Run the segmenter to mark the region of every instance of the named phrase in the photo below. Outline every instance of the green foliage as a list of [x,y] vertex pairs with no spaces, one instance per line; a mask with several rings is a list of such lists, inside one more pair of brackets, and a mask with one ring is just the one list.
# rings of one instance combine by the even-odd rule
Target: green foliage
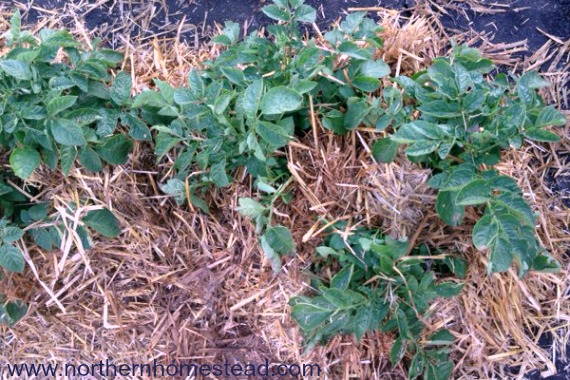
[[[61,247],[62,238],[67,230],[63,223],[54,216],[50,215],[51,205],[47,203],[29,203],[25,197],[15,189],[9,185],[0,181],[0,189],[5,190],[0,193],[0,210],[4,218],[0,220],[0,266],[11,272],[23,273],[25,261],[22,253],[16,242],[24,237],[24,228],[26,228],[26,235],[30,238],[41,248],[48,251]],[[108,237],[115,237],[119,235],[120,231],[116,217],[108,210],[104,208],[86,212],[82,219],[83,225],[78,226],[75,231],[78,237],[83,249],[90,249],[93,245],[90,235],[90,229]],[[69,213],[75,213],[77,208],[74,204],[68,205]]]
[[267,193],[262,198],[260,202],[251,198],[239,198],[239,206],[236,210],[244,216],[251,218],[256,224],[256,232],[260,235],[259,242],[265,256],[270,262],[275,273],[281,271],[281,261],[280,256],[287,254],[294,253],[296,249],[291,232],[285,227],[280,225],[276,226],[272,225],[273,210],[275,203],[279,200],[287,204],[290,199],[290,193],[286,191],[291,181],[291,179],[276,189],[261,180],[256,181],[257,188],[262,192]]
[[0,222],[0,266],[4,267],[7,271],[22,273],[24,269],[25,261],[23,256],[19,248],[14,244],[23,237],[24,231],[21,229],[12,225],[9,225],[7,219],[2,219]]
[[[0,267],[9,272],[24,273],[26,261],[18,243],[23,238],[31,239],[37,246],[46,251],[62,248],[62,239],[69,231],[69,226],[65,226],[63,222],[57,218],[57,214],[51,216],[52,206],[48,203],[30,203],[24,195],[10,184],[6,182],[7,179],[18,180],[14,178],[6,178],[5,170],[0,176],[0,213],[3,217],[0,221]],[[89,249],[93,246],[90,229],[108,237],[116,237],[120,232],[117,221],[114,215],[106,209],[100,209],[87,212],[82,219],[83,225],[77,226],[74,232],[78,239],[74,239],[75,245],[81,245],[81,249]],[[11,325],[17,322],[25,313],[26,307],[19,302],[9,302],[0,307],[0,323]],[[77,206],[71,203],[68,207],[68,214],[74,214],[77,210]],[[33,195],[37,194],[38,190],[28,186],[28,191]],[[0,271],[0,280],[2,277],[2,271]]]
[[[52,169],[60,168],[67,176],[77,159],[89,171],[102,171],[104,161],[113,164],[126,163],[132,142],[116,129],[119,123],[129,127],[131,136],[141,139],[134,132],[141,124],[148,129],[130,108],[131,79],[128,74],[118,73],[114,82],[109,72],[123,60],[123,55],[108,49],[99,49],[96,42],[89,51],[81,49],[79,44],[68,31],[40,30],[38,37],[21,30],[20,15],[17,10],[11,19],[11,29],[2,36],[10,50],[0,58],[0,150],[8,159],[8,164],[0,172],[0,267],[9,272],[24,273],[26,259],[16,242],[25,237],[24,233],[43,249],[50,250],[61,247],[61,239],[66,230],[63,224],[49,215],[50,206],[46,204],[34,204],[16,188],[42,164]],[[115,218],[107,209],[89,212],[83,221],[86,226],[79,226],[75,232],[79,239],[75,241],[86,249],[92,246],[87,226],[106,236],[115,236],[120,232]],[[17,302],[3,302],[0,311],[0,322],[12,325],[25,314],[26,308]],[[26,185],[26,192],[36,194],[41,190]],[[75,212],[76,206],[70,205],[70,211]]]
[[23,318],[27,311],[27,306],[21,302],[5,301],[4,296],[0,295],[0,324],[5,324],[11,327],[16,323],[22,318]]
[[[375,36],[379,26],[362,14],[351,16],[334,33],[351,45],[334,43],[334,49],[325,49],[313,40],[304,42],[299,31],[299,23],[314,22],[316,15],[315,10],[299,1],[277,1],[262,11],[280,23],[268,26],[269,39],[255,31],[239,41],[240,28],[234,23],[227,23],[222,34],[214,38],[214,42],[228,47],[216,60],[203,62],[204,68],[190,71],[187,87],[175,89],[162,82],[155,82],[159,91],[145,91],[137,97],[134,104],[155,131],[155,152],[159,161],[167,154],[174,156],[176,178],[184,184],[188,179],[188,191],[181,191],[180,183],[168,185],[165,191],[178,195],[177,201],[184,202],[186,193],[193,195],[209,186],[226,187],[230,184],[237,169],[245,167],[251,175],[275,187],[279,186],[278,179],[286,180],[287,171],[283,161],[275,154],[294,137],[295,131],[308,128],[309,96],[313,97],[315,105],[319,111],[326,109],[325,103],[331,103],[338,108],[349,103],[350,116],[345,123],[343,113],[335,112],[323,124],[334,129],[347,124],[349,128],[356,126],[365,116],[374,120],[374,104],[361,111],[358,104],[351,106],[363,93],[375,91],[380,85],[379,78],[389,75],[389,68],[384,62],[372,59],[373,48],[358,47],[356,41],[368,41],[380,47],[381,41]],[[354,83],[345,83],[344,69]]]
[[[426,71],[415,74],[412,78],[398,77],[394,80],[403,87],[405,96],[411,100],[420,113],[419,118],[400,124],[395,124],[396,131],[391,137],[392,142],[406,145],[405,153],[413,160],[433,167],[437,173],[430,181],[430,185],[438,190],[436,207],[439,214],[446,223],[453,226],[462,224],[466,206],[473,206],[484,209],[483,217],[479,220],[473,232],[473,243],[479,250],[490,250],[489,272],[506,271],[515,259],[521,276],[530,269],[555,270],[558,266],[539,244],[534,233],[535,217],[514,180],[487,168],[500,162],[502,149],[520,148],[525,138],[537,141],[555,142],[559,140],[557,135],[549,131],[544,127],[565,125],[566,118],[551,106],[546,106],[536,90],[548,84],[537,74],[529,71],[519,78],[513,77],[511,82],[505,74],[499,74],[492,78],[488,75],[495,67],[491,61],[482,57],[476,49],[456,45],[450,58],[437,58]],[[374,146],[379,152],[372,151],[380,162],[385,162],[394,156],[386,140],[380,140]]]
[[[297,132],[308,128],[310,96],[317,112],[323,113],[323,126],[338,132],[344,132],[364,122],[382,129],[394,118],[402,118],[402,100],[398,91],[385,91],[384,99],[374,98],[370,104],[361,100],[380,88],[380,79],[390,74],[390,69],[383,61],[373,59],[374,48],[381,46],[381,40],[377,37],[378,25],[362,13],[350,15],[339,27],[326,35],[331,47],[326,47],[314,40],[303,41],[299,24],[315,22],[316,11],[299,1],[277,1],[262,9],[264,13],[279,23],[268,26],[268,38],[255,31],[239,41],[239,25],[228,22],[222,34],[214,38],[213,42],[227,47],[216,59],[204,62],[202,68],[189,71],[187,88],[175,88],[156,80],[157,91],[149,90],[138,95],[133,104],[154,131],[154,149],[159,162],[167,155],[173,159],[175,176],[160,187],[180,204],[188,200],[207,213],[209,207],[200,197],[212,186],[223,188],[229,186],[238,170],[244,168],[257,182],[273,189],[281,188],[289,176],[285,161],[279,151],[291,141]],[[263,251],[277,270],[279,255],[294,250],[289,233],[271,226],[268,219],[275,197],[262,197],[256,215],[249,215],[251,206],[240,204],[240,211],[256,221]],[[379,106],[385,101],[391,105],[386,111]],[[340,108],[349,108],[346,114],[339,112]]]
[[[140,139],[151,139],[146,125],[146,133],[135,135],[136,128],[144,125],[130,109],[131,78],[128,74],[120,73],[112,80],[109,70],[117,66],[123,59],[122,55],[113,51],[99,48],[94,43],[92,52],[80,49],[80,45],[67,31],[41,30],[38,38],[20,30],[20,17],[17,10],[11,21],[11,30],[5,37],[11,49],[0,60],[0,148],[9,154],[12,169],[19,178],[26,179],[43,163],[54,170],[59,165],[64,174],[68,174],[77,157],[90,172],[102,170],[102,160],[116,165],[126,162],[131,142],[121,137],[125,149],[113,149],[109,145],[116,136],[118,122],[129,127],[131,136]],[[65,58],[61,60],[61,52],[65,53]]]
[[462,285],[455,282],[435,282],[435,273],[419,255],[426,255],[426,247],[415,249],[408,255],[408,243],[384,237],[377,230],[357,229],[345,240],[341,234],[331,234],[316,251],[325,259],[319,267],[329,267],[336,263],[340,269],[329,281],[314,280],[312,285],[317,289],[319,295],[294,297],[290,301],[292,316],[297,322],[305,337],[305,344],[307,350],[318,343],[326,341],[336,334],[354,334],[358,341],[368,331],[396,332],[397,336],[390,355],[391,362],[395,366],[407,354],[412,357],[408,373],[409,379],[448,379],[454,366],[447,358],[454,337],[448,330],[441,330],[425,337],[423,320],[429,316],[429,302],[438,297],[453,297],[461,291]]
[[94,210],[87,213],[83,219],[83,223],[89,227],[93,228],[97,232],[106,237],[117,237],[120,233],[120,228],[117,219],[108,209],[104,208],[102,209]]

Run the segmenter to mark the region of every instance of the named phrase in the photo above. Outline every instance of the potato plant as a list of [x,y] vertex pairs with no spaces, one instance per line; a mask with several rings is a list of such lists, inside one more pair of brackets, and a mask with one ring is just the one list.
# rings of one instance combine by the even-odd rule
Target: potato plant
[[[217,58],[203,63],[203,68],[191,70],[188,76],[188,87],[176,89],[160,81],[155,81],[158,91],[145,91],[138,96],[133,104],[154,130],[155,152],[159,161],[167,154],[173,157],[175,176],[162,186],[162,190],[174,196],[179,203],[185,202],[188,195],[191,203],[207,212],[207,206],[200,196],[211,187],[225,188],[231,183],[236,172],[244,167],[254,179],[257,189],[263,194],[259,200],[241,198],[238,210],[244,215],[255,220],[263,251],[275,269],[280,268],[280,255],[293,252],[295,247],[287,227],[272,224],[272,209],[277,198],[287,201],[290,195],[284,185],[290,182],[285,158],[278,152],[298,134],[309,128],[310,96],[317,111],[325,114],[323,122],[330,129],[343,132],[358,127],[363,116],[375,123],[383,116],[397,114],[397,110],[381,110],[381,99],[375,99],[371,106],[363,101],[380,86],[380,79],[391,73],[387,63],[373,58],[374,52],[382,43],[377,34],[380,27],[362,12],[349,15],[336,29],[325,36],[333,43],[326,49],[314,39],[305,40],[300,33],[300,24],[315,22],[316,11],[299,0],[280,1],[263,8],[263,12],[279,23],[268,26],[268,37],[254,31],[240,41],[240,27],[228,21],[222,34],[214,38],[213,42],[226,47]],[[340,111],[348,108],[346,115]]]
[[548,84],[536,72],[528,72],[520,77],[499,74],[493,77],[488,74],[495,68],[491,61],[482,57],[476,49],[456,45],[450,57],[437,58],[426,71],[415,74],[412,78],[398,77],[394,80],[403,87],[405,97],[412,101],[420,116],[406,123],[392,125],[395,130],[387,144],[405,144],[405,154],[414,161],[434,168],[434,175],[428,183],[438,191],[436,208],[442,220],[453,227],[462,223],[466,207],[473,206],[484,211],[473,230],[473,243],[476,248],[490,251],[488,272],[502,272],[510,268],[514,259],[522,276],[529,270],[557,270],[559,265],[540,245],[535,236],[535,216],[514,179],[500,174],[492,167],[500,162],[502,150],[520,148],[526,139],[542,142],[557,142],[559,137],[545,128],[549,126],[564,126],[567,118],[552,106],[546,106],[536,90]]
[[[435,273],[424,258],[430,254],[426,246],[409,250],[409,242],[390,239],[377,230],[358,228],[347,237],[337,233],[331,233],[325,240],[323,245],[317,248],[317,252],[322,259],[314,267],[325,269],[338,265],[340,269],[330,280],[324,281],[316,277],[311,285],[317,290],[318,295],[293,297],[290,301],[292,317],[296,320],[305,337],[306,349],[310,349],[316,344],[327,340],[339,333],[354,334],[358,341],[368,331],[381,331],[385,333],[397,333],[390,354],[390,361],[396,366],[408,352],[412,357],[408,371],[408,379],[422,378],[432,380],[447,379],[451,374],[454,365],[447,357],[455,337],[447,330],[443,329],[424,336],[424,319],[428,317],[430,301],[438,297],[453,297],[461,291],[462,284],[452,281],[437,282]],[[440,265],[452,268],[463,268],[465,263],[459,258],[448,256]],[[463,275],[460,270],[455,272],[459,275]]]
[[[24,228],[41,248],[49,250],[60,246],[64,228],[50,214],[50,204],[35,204],[15,186],[24,186],[29,195],[35,195],[40,190],[24,183],[42,164],[52,170],[58,169],[67,175],[77,160],[88,171],[101,171],[105,163],[116,165],[125,163],[132,145],[132,138],[150,139],[150,130],[130,108],[131,77],[125,73],[118,73],[113,81],[109,71],[123,61],[123,54],[110,50],[97,48],[96,42],[88,52],[67,31],[42,29],[37,37],[21,29],[20,15],[17,10],[11,19],[9,31],[2,36],[10,50],[0,58],[0,150],[8,157],[8,164],[0,172],[0,266],[8,271],[22,273],[25,266],[24,256],[16,243],[24,237]],[[106,208],[87,212],[76,232],[84,248],[91,248],[89,228],[112,238],[120,232],[116,219]],[[21,316],[19,303],[1,303],[0,320],[12,324]],[[117,130],[118,122],[129,127],[129,136]],[[30,226],[41,222],[50,222],[50,227]],[[74,212],[75,205],[68,205]]]
[[11,19],[12,28],[4,37],[11,50],[4,55],[0,64],[0,120],[1,124],[0,145],[3,149],[10,152],[10,166],[16,176],[26,180],[42,163],[53,170],[59,167],[64,174],[68,174],[77,159],[85,169],[93,172],[103,170],[103,162],[114,165],[125,164],[132,145],[131,139],[117,131],[118,122],[129,127],[129,135],[136,139],[150,140],[150,130],[130,108],[131,77],[126,73],[118,73],[113,81],[109,71],[123,61],[123,54],[110,50],[97,48],[96,42],[88,52],[80,48],[80,44],[68,31],[44,29],[39,32],[39,38],[20,30],[20,17],[17,11]]

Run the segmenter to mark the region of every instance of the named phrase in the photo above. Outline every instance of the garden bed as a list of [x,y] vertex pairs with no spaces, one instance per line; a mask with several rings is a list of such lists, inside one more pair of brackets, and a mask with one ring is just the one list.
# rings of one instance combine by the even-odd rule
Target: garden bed
[[[77,250],[66,244],[63,252],[46,252],[31,244],[27,249],[27,268],[24,276],[9,274],[2,279],[2,290],[9,299],[22,299],[31,306],[25,318],[11,329],[1,327],[0,362],[78,362],[90,363],[109,358],[117,362],[188,362],[318,363],[325,372],[322,378],[403,378],[404,366],[391,366],[388,359],[395,335],[368,332],[359,343],[351,336],[337,336],[301,357],[303,339],[290,315],[289,298],[309,291],[308,275],[316,258],[315,247],[323,243],[323,219],[356,220],[359,224],[378,226],[390,236],[452,249],[465,256],[469,267],[463,292],[456,298],[435,300],[428,326],[431,331],[444,327],[454,332],[453,356],[456,378],[521,376],[525,373],[564,376],[568,303],[567,290],[568,211],[562,196],[567,197],[566,164],[567,138],[556,144],[532,143],[504,154],[498,171],[515,178],[526,199],[540,216],[537,220],[539,241],[563,264],[561,274],[528,273],[522,280],[512,273],[486,275],[486,261],[472,245],[469,231],[477,219],[475,213],[467,214],[466,226],[451,228],[438,220],[435,210],[436,192],[426,185],[431,172],[399,156],[393,164],[376,164],[366,143],[375,135],[365,128],[341,137],[321,127],[303,133],[282,151],[296,188],[289,204],[278,203],[277,219],[290,228],[298,249],[293,256],[284,256],[282,272],[275,274],[262,254],[252,221],[238,213],[239,198],[256,197],[256,189],[245,175],[227,187],[210,191],[206,198],[213,213],[206,215],[190,202],[179,205],[159,187],[170,177],[173,163],[169,157],[157,166],[149,142],[136,143],[128,163],[94,174],[75,167],[67,177],[42,167],[29,181],[44,190],[37,197],[55,202],[58,216],[73,219],[64,205],[77,199],[113,210],[123,231],[113,240],[98,236],[92,251]],[[539,12],[518,1],[510,7],[477,5],[478,14],[466,9],[467,4],[445,4],[418,1],[381,5],[403,11],[380,10],[372,13],[383,27],[384,48],[377,52],[396,74],[409,74],[427,67],[434,57],[448,54],[450,37],[481,47],[483,53],[510,69],[543,68],[552,85],[541,92],[546,99],[567,110],[568,4],[554,2]],[[35,9],[24,18],[32,25],[69,26],[83,43],[91,29],[113,45],[124,48],[127,59],[122,68],[131,74],[134,94],[153,87],[157,78],[176,86],[185,84],[189,70],[220,54],[220,47],[202,44],[214,32],[213,21],[233,20],[252,29],[266,24],[267,18],[259,13],[262,2],[215,3],[204,2],[188,5],[170,4],[167,19],[162,2],[151,3],[155,13],[142,12],[122,2],[105,2],[84,15],[88,2],[79,8],[55,2],[64,12]],[[377,2],[328,2],[318,17],[322,31],[348,7],[375,7]],[[465,17],[473,18],[476,31],[491,30],[497,25],[495,44],[467,29]],[[127,20],[138,19],[144,30],[132,28]],[[514,22],[521,31],[513,34],[506,21]],[[530,49],[524,54],[524,37]],[[49,8],[36,1],[34,7]]]

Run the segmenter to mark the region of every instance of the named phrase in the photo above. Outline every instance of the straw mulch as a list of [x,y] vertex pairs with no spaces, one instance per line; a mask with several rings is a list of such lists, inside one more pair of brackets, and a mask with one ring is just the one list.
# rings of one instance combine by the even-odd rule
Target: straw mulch
[[[97,239],[94,250],[79,252],[64,245],[63,252],[43,252],[35,246],[27,246],[28,265],[25,275],[7,275],[0,283],[0,292],[30,303],[28,315],[12,329],[0,327],[0,362],[96,363],[109,358],[118,363],[146,363],[156,359],[162,363],[234,363],[319,363],[326,379],[400,379],[406,376],[402,367],[391,368],[387,359],[393,337],[369,332],[358,344],[353,337],[338,337],[302,357],[302,337],[289,315],[288,298],[308,290],[306,271],[315,258],[314,247],[318,245],[328,221],[347,220],[352,227],[360,224],[381,227],[389,234],[461,252],[470,264],[464,292],[456,299],[436,301],[428,330],[447,327],[457,336],[452,355],[457,379],[508,378],[508,368],[520,366],[520,375],[534,368],[553,375],[555,361],[565,356],[570,317],[567,252],[570,246],[568,231],[570,214],[546,183],[547,177],[568,175],[568,164],[558,153],[569,149],[568,141],[554,145],[527,145],[524,150],[507,152],[499,169],[515,178],[539,215],[537,229],[542,243],[564,264],[559,274],[530,274],[520,281],[513,272],[485,276],[485,256],[472,248],[469,231],[477,218],[473,212],[467,214],[467,225],[452,229],[441,224],[434,211],[435,193],[425,185],[430,173],[400,158],[390,166],[373,162],[368,145],[374,136],[364,128],[342,138],[325,131],[315,118],[311,132],[290,144],[285,153],[295,180],[295,195],[291,205],[276,205],[283,224],[291,226],[298,245],[297,256],[286,258],[282,272],[275,276],[261,254],[252,224],[234,211],[238,197],[254,196],[247,178],[222,191],[214,190],[207,196],[214,212],[207,216],[189,206],[179,207],[157,189],[171,162],[162,162],[157,171],[148,145],[137,145],[128,164],[93,175],[76,168],[68,178],[46,170],[35,174],[30,182],[45,189],[40,199],[55,201],[58,217],[71,225],[78,215],[69,215],[64,206],[72,200],[84,211],[87,204],[108,206],[119,218],[124,231],[118,239]],[[416,12],[408,19],[393,11],[378,9],[386,47],[377,54],[392,65],[394,74],[407,74],[427,66],[433,57],[447,53],[450,37],[441,27],[433,2],[418,2]],[[151,86],[153,77],[181,85],[190,67],[218,53],[205,45],[200,50],[177,35],[174,39],[137,42],[122,37],[127,59],[124,67],[136,77],[135,92]],[[524,48],[524,44],[494,45],[484,36],[468,33],[452,36],[456,41],[479,45],[486,55],[517,70],[541,67],[546,59],[552,60],[546,74],[553,84],[544,94],[548,100],[568,109],[568,42],[552,39],[532,57],[523,62],[511,54]],[[538,346],[540,336],[549,332],[555,339],[553,348],[545,349]],[[38,26],[58,26],[57,16],[47,13]],[[75,32],[80,38],[90,36],[78,17]],[[0,28],[6,29],[7,11],[0,20]],[[72,242],[71,228],[63,241]]]

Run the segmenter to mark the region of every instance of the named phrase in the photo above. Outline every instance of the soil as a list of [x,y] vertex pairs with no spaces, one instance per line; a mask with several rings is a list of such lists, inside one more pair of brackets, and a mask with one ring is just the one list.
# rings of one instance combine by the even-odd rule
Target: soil
[[[536,370],[531,371],[526,374],[525,379],[528,380],[566,380],[570,379],[570,363],[561,361],[557,361],[555,365],[558,372],[557,374],[546,378],[541,377],[540,371]],[[541,348],[546,349],[551,349],[555,341],[555,337],[549,332],[544,332],[539,339],[538,344]],[[570,344],[567,344],[565,349],[568,350],[570,349]],[[518,372],[514,371],[515,376]]]
[[480,3],[494,4],[499,3],[508,4],[508,8],[504,7],[493,7],[501,12],[493,14],[484,14],[473,11],[464,3],[460,6],[464,9],[460,12],[454,12],[444,18],[444,22],[447,27],[462,30],[470,27],[479,32],[491,32],[494,36],[493,42],[500,42],[507,43],[519,41],[524,39],[528,39],[528,55],[542,46],[548,40],[544,33],[566,40],[570,35],[570,0],[545,0],[541,1],[529,0],[513,0],[500,2],[485,0]]
[[[200,35],[206,35],[215,23],[221,24],[228,19],[246,25],[251,29],[259,28],[269,20],[259,11],[270,0],[209,0],[183,1],[173,0],[146,2],[118,2],[113,0],[103,1],[89,0],[90,4],[99,3],[99,6],[91,10],[74,9],[76,14],[83,17],[89,29],[103,31],[112,25],[114,30],[127,30],[143,37],[149,37],[157,34],[162,36],[174,33],[179,22],[184,16],[187,23],[206,29]],[[506,6],[490,5],[498,3],[493,0],[481,0],[482,5],[486,3],[497,12],[492,14],[478,13],[472,10],[466,2],[454,3],[454,9],[447,9],[449,14],[444,16],[442,21],[447,28],[464,31],[471,28],[479,32],[490,32],[494,37],[493,41],[507,43],[528,39],[529,55],[547,41],[546,33],[564,40],[570,37],[570,0],[507,0],[500,2]],[[325,28],[338,18],[350,7],[380,7],[403,10],[413,9],[418,0],[307,0],[306,3],[318,9],[319,18],[318,23]],[[69,14],[77,0],[35,0],[34,5],[44,9],[60,11],[66,7],[67,11],[62,13]],[[40,11],[32,9],[24,16],[26,21],[32,22],[41,15]],[[0,0],[0,5],[9,8],[13,6],[13,0]],[[151,19],[148,25],[141,21],[137,26],[128,20]],[[187,39],[193,33],[189,30],[186,34]],[[65,22],[74,22],[70,16]],[[448,1],[438,0],[443,4]]]
[[[173,0],[131,3],[127,2],[89,0],[90,4],[100,4],[90,10],[74,9],[73,4],[80,0],[35,0],[33,4],[37,7],[56,11],[61,14],[77,14],[80,19],[84,19],[87,26],[113,45],[118,44],[117,39],[112,35],[102,35],[105,31],[114,30],[120,33],[141,38],[173,35],[176,31],[179,21],[185,17],[186,23],[192,24],[198,27],[200,39],[210,34],[215,23],[221,24],[228,19],[247,26],[251,30],[258,28],[267,23],[268,19],[259,10],[270,1],[258,0],[207,0],[185,1]],[[479,32],[490,32],[494,37],[493,42],[511,43],[526,39],[528,46],[527,54],[531,54],[547,41],[546,33],[557,37],[562,40],[570,39],[570,0],[502,0],[507,6],[492,6],[499,13],[489,14],[478,13],[470,9],[466,3],[458,2],[454,10],[448,9],[449,14],[444,16],[442,20],[445,26],[451,30],[465,31],[471,28]],[[323,1],[307,0],[306,3],[318,9],[319,18],[318,23],[324,29],[351,7],[380,7],[404,10],[411,10],[415,5],[417,0],[333,0]],[[570,207],[570,181],[567,176],[555,176],[550,172],[548,180],[554,193],[560,195],[565,205]],[[548,380],[570,379],[567,363],[559,362],[556,367],[560,370],[558,375],[549,377]],[[24,13],[24,21],[32,23],[42,16],[42,12],[33,9]],[[14,6],[13,0],[0,0],[0,8],[9,9]],[[195,29],[187,29],[183,35],[193,43]],[[540,374],[536,371],[527,373],[527,378],[533,380],[540,379]],[[73,17],[67,16],[62,19],[68,25],[73,23]],[[496,4],[496,0],[480,0],[481,4]],[[540,343],[548,347],[552,345],[552,339]],[[443,5],[443,0],[435,0]],[[145,24],[145,20],[151,21]]]
[[558,167],[550,167],[546,173],[545,180],[552,192],[565,207],[570,208],[570,171],[566,169],[570,163],[570,152],[556,152],[561,162],[562,168]]

